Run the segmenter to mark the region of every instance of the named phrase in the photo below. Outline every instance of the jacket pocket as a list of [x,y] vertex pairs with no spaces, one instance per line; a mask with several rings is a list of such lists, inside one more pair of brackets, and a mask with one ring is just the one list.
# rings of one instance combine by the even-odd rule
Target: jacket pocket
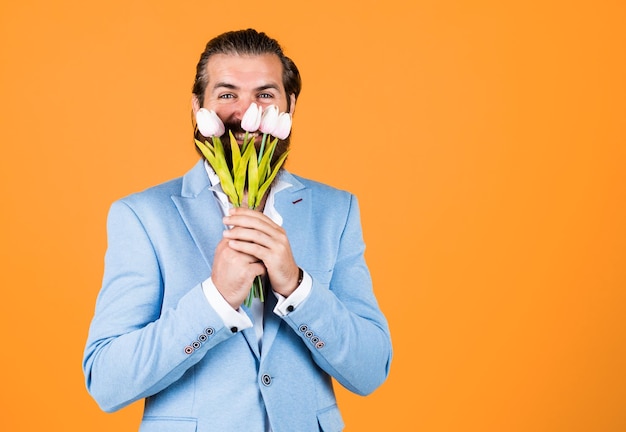
[[175,417],[144,417],[140,427],[139,432],[196,432],[197,426],[197,421],[195,418]]
[[344,423],[341,415],[337,405],[335,405],[320,411],[318,411],[317,416],[319,425],[321,431],[326,432],[341,432],[344,427]]

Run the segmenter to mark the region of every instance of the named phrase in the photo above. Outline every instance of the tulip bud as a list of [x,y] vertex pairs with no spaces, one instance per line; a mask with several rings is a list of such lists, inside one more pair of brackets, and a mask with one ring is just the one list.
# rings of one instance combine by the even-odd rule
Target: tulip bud
[[279,139],[284,140],[289,136],[292,123],[291,115],[288,113],[281,113],[278,117],[276,127],[272,130],[271,135]]
[[220,136],[225,133],[225,128],[223,123],[221,120],[213,110],[209,110],[205,108],[200,108],[196,113],[196,121],[198,129],[202,135],[206,137]]
[[241,121],[241,125],[242,129],[248,132],[254,132],[258,130],[261,120],[262,112],[262,108],[253,102],[249,107],[245,113]]
[[264,109],[262,114],[261,121],[259,128],[260,131],[265,134],[271,134],[274,128],[276,127],[279,115],[278,106],[272,105]]

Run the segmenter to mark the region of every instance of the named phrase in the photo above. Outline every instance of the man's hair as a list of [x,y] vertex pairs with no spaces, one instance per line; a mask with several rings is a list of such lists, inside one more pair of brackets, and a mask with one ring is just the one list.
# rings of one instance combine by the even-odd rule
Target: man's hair
[[299,71],[294,62],[284,54],[282,49],[278,42],[264,33],[251,29],[226,32],[216,37],[208,42],[196,67],[196,74],[192,91],[202,108],[204,102],[204,97],[209,78],[207,70],[207,64],[211,56],[216,54],[239,55],[251,55],[276,54],[282,63],[283,69],[282,78],[287,97],[288,110],[291,104],[290,94],[294,94],[297,100],[301,90],[301,79]]

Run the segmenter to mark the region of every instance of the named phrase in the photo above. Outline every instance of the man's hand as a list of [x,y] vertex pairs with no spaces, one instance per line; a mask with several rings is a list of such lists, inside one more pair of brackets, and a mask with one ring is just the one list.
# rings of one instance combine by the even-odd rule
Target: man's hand
[[[244,296],[234,296],[237,301],[242,298],[237,307],[244,301],[255,275],[261,274],[256,266],[260,266],[266,269],[273,290],[287,298],[296,288],[299,275],[299,269],[295,262],[285,230],[265,215],[259,212],[241,207],[231,209],[229,216],[224,218],[224,223],[233,227],[224,232],[224,238],[217,248],[216,257],[227,251],[219,250],[223,247],[227,249],[229,254],[240,258],[239,265],[247,266],[238,268],[233,264],[232,269],[235,273],[240,272],[247,275],[246,280],[251,276]],[[214,279],[214,283],[223,296],[228,300],[227,296],[223,293],[218,281]]]
[[211,276],[213,283],[217,289],[224,298],[235,310],[239,308],[246,298],[252,286],[254,278],[258,275],[265,275],[266,271],[264,265],[256,257],[237,251],[229,246],[229,239],[223,238],[218,244],[215,251]]

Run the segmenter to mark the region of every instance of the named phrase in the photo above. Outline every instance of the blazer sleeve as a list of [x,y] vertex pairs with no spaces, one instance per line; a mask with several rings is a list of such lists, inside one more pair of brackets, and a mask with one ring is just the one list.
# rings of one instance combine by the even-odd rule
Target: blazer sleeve
[[216,312],[210,307],[199,284],[189,289],[180,299],[175,307],[162,310],[163,282],[156,253],[150,238],[140,219],[132,208],[122,200],[112,204],[107,221],[108,246],[105,258],[105,270],[102,288],[98,297],[83,357],[83,368],[87,389],[104,411],[112,412],[136,400],[155,394],[180,378],[190,367],[199,362],[210,348],[233,335],[226,329]]
[[388,375],[392,356],[392,348],[388,324],[378,305],[373,292],[371,277],[364,258],[365,246],[363,240],[358,203],[354,196],[350,194],[350,201],[339,241],[336,248],[334,263],[328,272],[317,272],[312,274],[313,282],[311,293],[301,305],[283,318],[302,339],[311,352],[315,362],[325,371],[350,391],[362,395],[369,394],[384,382]]

